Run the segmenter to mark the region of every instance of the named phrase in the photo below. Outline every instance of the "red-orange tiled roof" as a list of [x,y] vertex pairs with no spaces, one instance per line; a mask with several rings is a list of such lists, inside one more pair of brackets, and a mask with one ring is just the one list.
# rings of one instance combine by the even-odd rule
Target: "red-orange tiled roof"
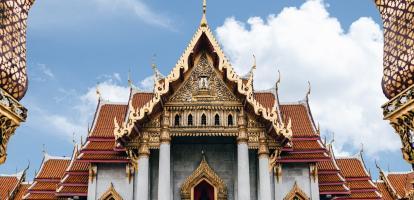
[[382,199],[385,200],[394,200],[394,199],[391,194],[388,190],[385,183],[383,182],[377,182],[376,185],[378,189],[382,196]]
[[20,184],[20,185],[16,194],[14,198],[14,199],[19,200],[23,199],[23,196],[26,195],[27,191],[30,186],[30,184],[28,183],[24,183]]
[[57,199],[57,198],[54,193],[34,193],[27,196],[23,196],[26,197],[23,199],[38,200],[53,200]]
[[346,178],[356,178],[369,177],[368,173],[367,175],[366,173],[362,162],[361,161],[355,158],[339,158],[341,159],[336,159],[336,161],[341,171],[341,172],[345,177]]
[[284,121],[291,119],[292,125],[293,137],[314,137],[316,134],[313,127],[312,120],[311,120],[307,109],[305,105],[301,104],[293,104],[291,105],[280,105],[281,112]]
[[344,180],[339,176],[340,175],[336,173],[334,174],[319,174],[319,183],[343,183],[345,184]]
[[344,186],[345,185],[321,185],[323,186],[319,186],[319,191],[322,192],[330,192],[335,191],[344,192],[344,193],[348,191]]
[[139,93],[135,93],[132,98],[132,105],[135,109],[137,108],[141,108],[143,106],[153,98],[153,93],[137,92]]
[[100,108],[95,120],[93,129],[91,134],[90,137],[101,137],[114,138],[113,132],[115,127],[114,122],[115,117],[119,123],[122,123],[124,120],[126,115],[127,109],[127,105],[107,104],[103,104]]
[[406,196],[406,191],[409,191],[414,188],[413,187],[411,184],[412,179],[413,181],[413,172],[409,173],[405,173],[393,174],[387,174],[387,178],[392,186],[396,191],[398,195],[402,197]]
[[62,159],[50,159],[45,162],[41,170],[36,177],[36,179],[58,179],[62,178],[70,162],[70,160]]
[[284,160],[296,160],[309,159],[313,159],[322,160],[329,159],[325,153],[303,153],[297,154],[289,153],[285,155],[280,156],[282,157],[281,161]]
[[275,97],[272,93],[266,92],[256,92],[258,93],[254,93],[254,96],[257,101],[264,107],[268,109],[272,109],[274,107],[275,103]]
[[129,158],[125,155],[121,155],[109,154],[84,154],[81,158],[81,160],[107,160],[109,161],[114,160],[126,160]]
[[66,183],[71,183],[84,184],[88,184],[88,175],[71,175],[63,182]]
[[299,140],[297,141],[293,141],[293,147],[294,151],[303,150],[325,150],[326,152],[326,148],[321,145],[318,141],[319,140]]
[[57,182],[50,182],[36,181],[38,182],[34,182],[33,186],[30,189],[30,191],[52,191],[56,190]]
[[78,194],[82,193],[83,194],[87,194],[88,187],[86,186],[67,186],[63,188],[58,192],[58,197],[59,195],[60,194]]
[[337,171],[337,170],[339,171],[339,169],[337,169],[331,158],[330,160],[322,161],[317,163],[318,167],[318,170],[321,171]]
[[113,150],[115,146],[115,140],[111,141],[91,141],[86,144],[86,146],[84,146],[82,150],[101,151],[113,151]]
[[0,199],[4,199],[8,198],[9,194],[13,192],[16,187],[17,187],[19,183],[19,179],[15,176],[4,176],[0,177]]
[[335,160],[341,170],[341,174],[344,176],[351,191],[351,195],[346,198],[347,199],[381,199],[380,195],[377,189],[372,181],[370,176],[367,172],[363,163],[362,158],[351,157],[347,158],[340,158]]

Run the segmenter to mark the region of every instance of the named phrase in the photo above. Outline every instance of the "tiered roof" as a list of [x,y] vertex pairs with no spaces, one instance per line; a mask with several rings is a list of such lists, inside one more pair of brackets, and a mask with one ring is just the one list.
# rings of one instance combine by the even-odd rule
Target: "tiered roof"
[[338,199],[356,199],[360,200],[367,199],[381,199],[381,196],[368,171],[365,166],[362,156],[362,153],[356,154],[358,155],[347,157],[337,158],[336,161],[341,171],[341,174],[344,176],[349,188],[350,188],[351,194],[343,198]]
[[68,167],[65,172],[63,177],[58,185],[56,192],[56,196],[61,197],[65,197],[82,196],[86,197],[88,188],[88,180],[89,174],[88,176],[89,163],[84,162],[80,162],[77,158],[79,151],[76,145],[73,152],[72,158]]
[[129,162],[124,150],[116,148],[115,142],[115,138],[113,134],[113,130],[115,129],[114,120],[115,119],[120,123],[124,121],[128,106],[124,104],[119,104],[101,101],[100,99],[97,109],[91,131],[88,136],[86,142],[82,147],[79,154],[78,158],[78,162],[95,163],[125,163]]
[[16,174],[10,175],[0,175],[0,199],[3,200],[11,199],[11,198],[15,197],[18,192],[20,188],[20,184],[24,181],[25,177],[26,170]]
[[57,199],[55,194],[57,187],[58,183],[60,182],[63,177],[66,170],[70,163],[70,158],[66,157],[59,157],[51,156],[46,153],[45,154],[39,171],[36,175],[33,184],[28,188],[28,192],[22,199]]
[[381,187],[380,191],[384,198],[390,197],[390,199],[403,199],[408,198],[409,193],[413,191],[414,189],[413,183],[414,179],[414,173],[413,171],[405,172],[385,172],[381,170],[382,169],[378,167],[380,173],[379,180],[376,184],[380,187]]

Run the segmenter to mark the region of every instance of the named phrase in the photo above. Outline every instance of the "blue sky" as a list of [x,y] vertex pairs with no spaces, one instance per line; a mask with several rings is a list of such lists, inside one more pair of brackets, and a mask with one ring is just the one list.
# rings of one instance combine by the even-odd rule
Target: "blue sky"
[[[30,160],[31,166],[29,177],[38,169],[42,158],[43,143],[47,152],[53,155],[70,155],[72,151],[72,132],[78,142],[81,135],[85,136],[95,108],[94,88],[98,85],[105,98],[115,101],[125,101],[128,69],[132,71],[132,79],[140,88],[148,88],[152,84],[149,78],[153,73],[150,66],[152,55],[156,54],[156,62],[163,73],[167,74],[174,65],[190,40],[200,21],[202,1],[118,0],[44,0],[36,2],[30,13],[28,27],[28,52],[29,90],[22,103],[30,110],[28,120],[16,132],[9,143],[7,163],[0,166],[0,173],[12,173],[25,167]],[[330,139],[335,135],[338,154],[345,155],[357,153],[363,143],[367,165],[373,173],[373,177],[377,178],[374,160],[378,160],[383,168],[398,171],[410,169],[402,159],[399,149],[399,139],[381,118],[380,106],[385,100],[380,90],[381,67],[380,53],[380,18],[372,0],[315,0],[307,2],[303,0],[263,0],[259,2],[230,0],[224,1],[208,0],[208,23],[240,73],[247,72],[252,53],[258,54],[258,89],[269,88],[276,77],[275,70],[280,69],[282,73],[281,99],[290,102],[302,99],[307,89],[307,80],[313,82],[311,104],[316,120],[321,123],[323,134]],[[260,41],[276,41],[266,52],[262,52]],[[265,77],[261,70],[272,70],[272,77]],[[284,31],[300,39],[285,43],[291,38]],[[334,42],[318,46],[325,38]],[[300,57],[305,57],[303,63],[291,61]],[[309,18],[291,17],[301,13]],[[273,34],[263,35],[266,30],[274,30]],[[250,42],[241,36],[255,37]],[[348,51],[361,52],[346,56]],[[324,34],[316,35],[320,27]],[[344,55],[334,49],[343,49]],[[335,95],[340,90],[344,96]],[[341,63],[341,58],[349,59]],[[332,108],[339,108],[334,113]],[[316,51],[322,54],[311,54]],[[354,58],[359,61],[348,61]],[[294,43],[302,40],[306,42]]]

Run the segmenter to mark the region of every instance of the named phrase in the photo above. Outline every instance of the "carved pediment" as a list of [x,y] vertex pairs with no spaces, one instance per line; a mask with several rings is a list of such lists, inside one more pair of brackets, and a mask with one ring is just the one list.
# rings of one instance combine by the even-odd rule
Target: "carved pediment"
[[215,193],[216,199],[221,200],[226,200],[227,198],[227,188],[224,182],[214,171],[208,164],[203,155],[203,158],[200,164],[196,170],[187,178],[181,188],[181,198],[184,200],[193,200],[192,196],[193,192],[192,191],[196,185],[202,181],[206,181],[212,185],[215,189]]
[[238,99],[229,89],[223,81],[221,77],[219,77],[213,66],[206,53],[202,53],[200,57],[196,60],[196,64],[190,75],[187,79],[174,95],[170,99],[170,101],[175,102],[186,102],[209,101],[238,101]]

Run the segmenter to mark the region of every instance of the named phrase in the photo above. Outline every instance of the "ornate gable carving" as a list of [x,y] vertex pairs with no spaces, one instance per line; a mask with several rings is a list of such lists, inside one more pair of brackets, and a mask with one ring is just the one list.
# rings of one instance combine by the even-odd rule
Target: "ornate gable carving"
[[199,183],[204,180],[210,183],[215,189],[215,193],[216,199],[221,200],[227,200],[227,188],[224,182],[214,171],[208,164],[203,155],[203,158],[200,164],[196,170],[187,178],[181,188],[181,199],[186,200],[192,200],[192,191],[197,185]]
[[100,200],[123,200],[123,199],[115,189],[112,183],[111,182],[111,186],[108,189],[102,196],[102,197],[98,199]]
[[306,195],[304,191],[301,190],[297,183],[296,181],[292,189],[291,190],[284,199],[285,200],[310,200],[310,198]]
[[190,76],[170,99],[170,101],[179,102],[207,101],[238,101],[235,95],[228,89],[226,85],[223,81],[216,73],[206,54],[207,53],[202,53],[195,67],[192,71]]

